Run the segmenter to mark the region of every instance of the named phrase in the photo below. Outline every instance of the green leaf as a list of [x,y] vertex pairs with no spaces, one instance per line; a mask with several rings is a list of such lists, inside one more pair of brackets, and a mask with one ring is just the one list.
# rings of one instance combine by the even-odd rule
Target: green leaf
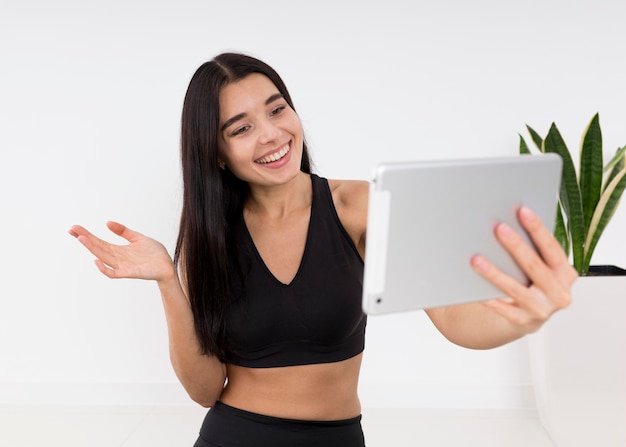
[[605,173],[614,168],[615,165],[619,163],[623,163],[626,158],[626,146],[617,149],[615,154],[613,157],[607,164],[604,168]]
[[605,188],[612,180],[623,168],[626,163],[626,145],[620,149],[618,148],[615,155],[607,165],[603,171],[606,172],[611,171],[605,182]]
[[554,236],[561,246],[566,255],[569,257],[570,253],[569,235],[563,217],[561,207],[562,206],[558,205],[557,210],[556,222],[554,232]]
[[585,252],[584,273],[588,269],[592,256],[598,241],[604,230],[616,211],[623,193],[626,188],[626,166],[621,169],[607,186],[599,201],[591,223],[585,244]]
[[553,123],[546,138],[543,143],[544,152],[549,153],[557,153],[563,158],[563,170],[559,198],[565,214],[571,239],[574,266],[581,274],[584,261],[585,226],[581,195],[577,179],[576,172],[570,153],[555,124]]
[[519,153],[522,155],[531,154],[531,153],[524,139],[520,134],[519,136],[520,140],[519,149]]
[[592,218],[602,190],[603,167],[602,138],[599,120],[599,114],[596,114],[589,123],[582,139],[580,153],[580,175],[579,179],[580,189],[585,220],[585,228],[588,228]]
[[534,143],[538,149],[542,152],[544,152],[543,144],[543,140],[539,134],[533,129],[531,127],[527,125],[527,129]]

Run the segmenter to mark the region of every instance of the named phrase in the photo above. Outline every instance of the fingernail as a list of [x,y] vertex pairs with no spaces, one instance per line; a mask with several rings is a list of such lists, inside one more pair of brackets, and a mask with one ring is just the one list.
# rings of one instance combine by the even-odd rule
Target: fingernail
[[481,256],[475,256],[472,260],[472,265],[477,269],[484,272],[488,270],[489,269],[489,265],[485,259]]
[[498,234],[502,237],[509,239],[513,238],[514,234],[514,233],[511,227],[504,223],[500,223],[498,226],[497,231],[498,229]]
[[520,209],[520,213],[523,218],[527,220],[532,220],[536,218],[537,217],[535,213],[529,208],[526,206],[522,206]]

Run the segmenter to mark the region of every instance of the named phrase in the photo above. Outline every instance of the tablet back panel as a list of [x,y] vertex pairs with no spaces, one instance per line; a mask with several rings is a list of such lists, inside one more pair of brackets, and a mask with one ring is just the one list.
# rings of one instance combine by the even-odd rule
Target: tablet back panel
[[477,274],[470,265],[470,258],[475,254],[484,254],[499,268],[520,281],[527,283],[527,278],[494,237],[494,227],[499,222],[505,222],[516,230],[530,243],[529,238],[517,221],[516,212],[520,205],[527,205],[537,213],[549,230],[553,231],[561,172],[561,158],[554,154],[528,156],[383,164],[376,167],[370,188],[363,300],[364,311],[370,314],[386,313],[435,307],[502,297],[502,293]]

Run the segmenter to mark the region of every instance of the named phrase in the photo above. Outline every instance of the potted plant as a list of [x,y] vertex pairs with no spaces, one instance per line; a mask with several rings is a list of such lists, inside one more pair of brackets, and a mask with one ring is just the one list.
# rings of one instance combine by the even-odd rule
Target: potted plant
[[[542,138],[528,125],[528,131],[534,144],[540,152],[555,152],[563,158],[563,168],[555,230],[555,235],[567,253],[572,255],[573,264],[581,276],[573,288],[573,300],[569,308],[554,315],[541,330],[529,337],[530,364],[539,416],[543,425],[557,447],[571,447],[596,445],[606,447],[626,446],[626,299],[626,270],[616,266],[591,266],[592,255],[604,230],[617,209],[621,197],[626,187],[626,146],[619,148],[609,162],[604,166],[601,128],[598,113],[591,120],[582,137],[578,169],[576,169],[569,151],[555,124],[552,124],[546,137]],[[520,134],[520,154],[532,153]]]

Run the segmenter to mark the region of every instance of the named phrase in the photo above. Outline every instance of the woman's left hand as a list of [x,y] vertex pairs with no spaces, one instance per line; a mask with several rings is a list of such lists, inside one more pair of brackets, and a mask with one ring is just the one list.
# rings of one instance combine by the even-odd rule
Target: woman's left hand
[[473,268],[482,276],[503,292],[506,298],[487,301],[482,304],[506,319],[519,333],[526,334],[537,331],[550,316],[558,310],[566,308],[571,303],[571,289],[578,275],[577,271],[571,266],[567,257],[558,242],[543,224],[536,214],[526,207],[521,207],[518,213],[518,219],[531,238],[537,249],[530,246],[513,230],[507,224],[499,224],[496,228],[496,235],[499,241],[529,278],[531,283],[529,286],[522,284],[499,270],[484,257],[479,255],[474,256],[471,261]]

